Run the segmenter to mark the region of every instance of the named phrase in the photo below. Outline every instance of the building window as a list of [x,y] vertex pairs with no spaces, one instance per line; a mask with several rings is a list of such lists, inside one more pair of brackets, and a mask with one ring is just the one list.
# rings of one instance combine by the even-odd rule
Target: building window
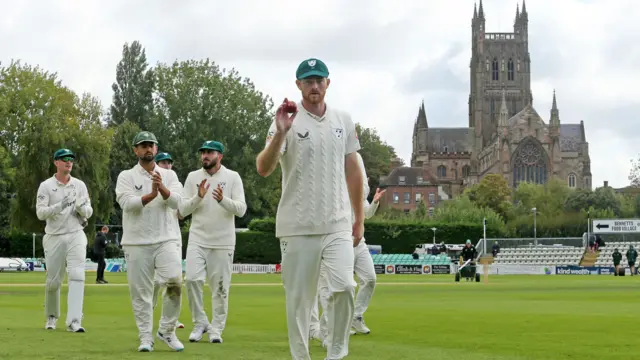
[[417,203],[421,202],[422,198],[422,194],[420,193],[416,193],[415,196],[415,202]]
[[429,216],[433,216],[434,214],[434,207],[429,207],[428,212]]
[[406,180],[405,176],[400,176],[398,177],[399,185],[405,185],[405,178]]
[[492,80],[497,81],[499,80],[499,66],[497,58],[494,58],[492,64]]
[[575,188],[576,186],[576,175],[572,173],[568,175],[568,186],[571,188]]
[[445,177],[446,177],[446,167],[442,165],[439,165],[437,169],[437,176],[442,178]]
[[410,204],[410,195],[412,195],[408,192],[405,192],[404,195],[404,203],[406,204]]
[[399,203],[399,194],[396,192],[394,192],[393,195],[393,203]]
[[435,195],[434,193],[430,193],[428,196],[429,200],[430,205],[431,204],[435,204]]
[[516,150],[513,159],[513,186],[517,187],[520,182],[527,182],[537,184],[545,184],[548,179],[547,167],[548,159],[545,149],[540,146],[539,142],[529,137],[522,141]]
[[424,181],[423,176],[417,176],[417,184],[422,184]]
[[510,116],[514,116],[517,112],[517,108],[516,99],[512,99],[511,103],[513,104],[511,104],[512,110],[512,115]]
[[468,177],[470,174],[470,166],[466,165],[462,167],[462,176],[464,177]]
[[508,64],[508,81],[514,81],[514,64],[512,59],[509,59]]

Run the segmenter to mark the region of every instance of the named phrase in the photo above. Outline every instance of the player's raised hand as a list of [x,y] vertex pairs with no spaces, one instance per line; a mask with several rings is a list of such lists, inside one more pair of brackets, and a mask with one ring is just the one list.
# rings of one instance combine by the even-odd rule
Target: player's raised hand
[[213,198],[218,202],[222,201],[223,197],[223,191],[219,183],[216,188],[213,191]]
[[378,202],[382,196],[386,191],[386,189],[382,189],[378,188],[377,187],[376,192],[373,198],[373,202]]
[[203,198],[211,186],[208,184],[206,178],[205,180],[204,178],[198,186],[198,196],[201,198]]
[[286,97],[282,104],[278,108],[276,112],[276,127],[278,132],[287,133],[290,129],[294,120],[294,119],[298,112],[295,102],[289,101]]

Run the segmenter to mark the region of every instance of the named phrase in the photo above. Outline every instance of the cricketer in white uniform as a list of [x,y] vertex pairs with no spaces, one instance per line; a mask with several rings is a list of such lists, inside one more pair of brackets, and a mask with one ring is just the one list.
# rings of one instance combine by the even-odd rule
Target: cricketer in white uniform
[[60,316],[60,290],[66,271],[68,276],[67,320],[66,320],[67,330],[71,332],[86,332],[82,326],[85,277],[85,266],[87,239],[83,230],[93,213],[88,191],[84,182],[70,175],[75,157],[72,151],[68,149],[58,149],[53,156],[54,164],[57,170],[55,175],[42,182],[37,190],[36,211],[38,219],[46,221],[45,232],[43,240],[44,255],[47,268],[45,292],[45,315],[47,319],[45,328],[49,330],[55,329],[57,320]]
[[[200,341],[204,333],[208,333],[210,343],[222,343],[222,334],[226,325],[231,277],[236,238],[235,227],[235,217],[243,217],[247,208],[242,180],[238,173],[221,165],[225,148],[222,143],[215,141],[205,141],[199,149],[202,164],[202,168],[189,173],[185,181],[184,194],[187,198],[194,195],[202,181],[206,181],[211,188],[211,195],[204,197],[192,213],[186,257],[185,285],[194,327],[189,337],[190,342]],[[210,324],[204,308],[203,297],[203,286],[206,280],[212,292],[212,316]]]
[[[376,275],[373,260],[363,237],[359,244],[354,250],[354,269],[359,281],[359,289],[355,301],[355,308],[352,326],[354,329],[351,333],[352,335],[356,333],[369,334],[370,332],[363,319],[363,315],[367,308],[373,295],[376,283]],[[364,175],[364,192],[363,201],[365,220],[373,217],[379,206],[379,200],[386,190],[377,189],[371,204],[367,199],[370,189],[367,179],[366,170],[361,156],[358,152],[358,157],[360,168]],[[325,310],[320,320],[318,316],[318,301],[315,301],[312,312],[310,337],[323,341],[327,328],[328,315]],[[328,298],[328,287],[326,275],[326,269],[322,265],[319,284],[318,297],[323,309],[326,309]]]
[[139,332],[140,345],[137,351],[146,352],[152,351],[154,343],[152,334],[153,324],[153,298],[154,276],[158,275],[159,285],[168,287],[163,297],[162,315],[156,336],[174,350],[181,351],[185,348],[175,335],[175,330],[181,308],[182,278],[181,256],[179,243],[181,235],[175,212],[187,213],[189,204],[195,203],[194,199],[183,199],[181,195],[182,187],[175,172],[155,165],[154,157],[157,152],[157,141],[155,135],[143,130],[134,137],[133,149],[140,162],[131,169],[122,171],[118,177],[116,187],[116,200],[123,210],[123,234],[121,243],[124,251],[127,268],[127,274],[134,315]]
[[[327,359],[341,359],[348,355],[349,331],[354,310],[354,247],[358,245],[364,231],[363,188],[363,175],[359,167],[356,153],[360,148],[355,126],[349,114],[327,105],[323,100],[329,83],[327,66],[319,59],[307,59],[300,64],[296,73],[298,87],[301,91],[303,100],[298,104],[298,111],[290,117],[282,105],[278,108],[275,119],[268,132],[265,149],[257,156],[257,171],[262,176],[270,175],[279,162],[282,172],[282,193],[276,217],[276,237],[280,238],[282,258],[282,274],[286,297],[286,308],[289,342],[293,360],[310,360],[309,337],[311,311],[316,300],[321,263],[326,266],[330,297],[328,303]],[[350,217],[353,203],[355,221]]]
[[[166,152],[159,152],[155,157],[155,161],[157,165],[163,168],[168,170],[172,170],[173,160],[170,154]],[[158,299],[161,289],[159,276],[156,272],[154,283],[153,296],[153,309],[157,306]],[[183,325],[179,320],[176,325],[177,328],[184,328],[184,323]],[[184,219],[183,218],[176,209],[176,217],[180,220]],[[179,241],[180,248],[180,252],[182,255],[182,241]]]

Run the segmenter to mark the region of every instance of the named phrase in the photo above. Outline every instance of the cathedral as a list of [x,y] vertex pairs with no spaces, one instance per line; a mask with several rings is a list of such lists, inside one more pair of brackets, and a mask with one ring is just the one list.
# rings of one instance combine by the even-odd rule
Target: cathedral
[[469,120],[466,128],[429,128],[424,102],[419,109],[413,132],[412,168],[420,168],[452,197],[459,194],[466,186],[477,183],[487,174],[502,174],[512,188],[516,188],[520,182],[546,183],[550,178],[562,179],[569,187],[590,189],[592,185],[588,145],[585,135],[584,123],[562,123],[554,90],[552,105],[548,119],[543,119],[533,105],[533,95],[531,91],[531,60],[528,48],[528,15],[524,1],[521,10],[517,5],[513,33],[494,33],[485,31],[485,15],[481,0],[479,6],[474,8],[472,23],[472,54],[470,64]]

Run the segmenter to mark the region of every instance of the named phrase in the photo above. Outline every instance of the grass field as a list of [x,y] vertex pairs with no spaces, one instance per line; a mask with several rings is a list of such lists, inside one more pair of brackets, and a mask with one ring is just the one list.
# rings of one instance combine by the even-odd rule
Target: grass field
[[[371,335],[358,335],[351,338],[349,359],[436,359],[441,360],[518,359],[632,359],[638,356],[640,308],[638,302],[638,278],[605,276],[492,276],[489,283],[453,283],[453,275],[380,275],[378,279],[378,287],[366,316],[367,323],[372,330]],[[154,353],[137,353],[138,340],[124,273],[107,274],[110,285],[96,285],[89,281],[85,291],[85,334],[66,332],[64,322],[66,311],[66,285],[63,289],[62,304],[63,314],[55,331],[44,331],[44,273],[0,273],[0,359],[117,359],[162,358],[201,359],[205,356],[221,359],[290,359],[286,332],[284,294],[279,275],[234,275],[230,295],[229,316],[223,344],[189,343],[190,314],[185,297],[180,319],[187,327],[177,330],[178,337],[186,344],[184,353],[174,353],[157,340]],[[324,359],[324,351],[319,342],[311,342],[312,359]],[[210,315],[210,293],[206,288],[207,308]],[[94,279],[96,273],[87,273],[87,280]],[[159,315],[157,308],[155,319],[156,328]]]

